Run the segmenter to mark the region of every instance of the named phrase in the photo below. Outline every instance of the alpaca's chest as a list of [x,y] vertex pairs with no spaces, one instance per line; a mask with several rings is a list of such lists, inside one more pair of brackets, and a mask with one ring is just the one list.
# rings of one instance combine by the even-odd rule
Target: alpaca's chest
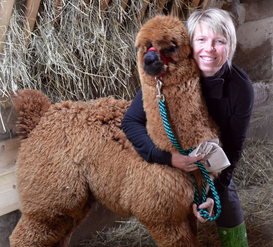
[[[169,151],[171,152],[176,150],[176,149],[171,142],[169,138],[163,123],[163,121],[158,101],[156,97],[158,95],[158,91],[156,88],[148,87],[146,88],[144,85],[143,90],[144,109],[146,113],[147,122],[146,127],[149,135],[153,141],[156,145],[158,147],[163,150]],[[173,132],[179,140],[182,137],[175,134],[177,125],[175,126],[171,123],[175,122],[173,120],[175,114],[169,114],[168,112],[168,124],[172,125]],[[168,102],[165,106],[173,105],[174,102]],[[173,110],[172,108],[173,112],[177,112],[178,108],[174,109]]]

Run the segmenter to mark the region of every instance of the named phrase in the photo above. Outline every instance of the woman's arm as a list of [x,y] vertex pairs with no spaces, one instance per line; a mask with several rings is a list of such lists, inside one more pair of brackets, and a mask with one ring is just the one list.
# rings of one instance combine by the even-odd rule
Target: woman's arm
[[154,162],[160,164],[166,164],[170,166],[172,165],[171,160],[171,156],[172,156],[170,152],[163,151],[157,148],[151,139],[147,132],[146,125],[146,114],[144,110],[142,96],[142,90],[140,89],[132,102],[123,119],[122,124],[122,129],[125,133],[127,137],[132,143],[137,152],[148,162]]
[[154,162],[160,164],[166,164],[177,168],[186,172],[191,172],[199,168],[193,163],[201,160],[205,155],[201,155],[197,157],[191,157],[182,155],[178,152],[172,153],[161,150],[157,148],[151,139],[147,132],[146,125],[146,114],[143,107],[142,95],[142,91],[140,90],[135,97],[125,115],[122,122],[122,129],[125,133],[128,139],[132,142],[134,147],[139,154],[148,162]]

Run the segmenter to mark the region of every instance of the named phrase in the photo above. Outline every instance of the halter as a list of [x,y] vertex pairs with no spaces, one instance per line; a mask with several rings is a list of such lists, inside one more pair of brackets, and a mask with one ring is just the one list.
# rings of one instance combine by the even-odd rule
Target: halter
[[[166,67],[164,72],[163,72],[158,76],[157,77],[157,78],[161,78],[165,73],[168,69],[168,62],[172,62],[174,61],[173,58],[164,56],[164,54],[163,53],[159,51],[159,53],[164,63],[164,65],[167,65],[167,67]],[[154,47],[150,47],[147,52],[147,53],[151,51],[153,51],[158,52],[156,48]]]

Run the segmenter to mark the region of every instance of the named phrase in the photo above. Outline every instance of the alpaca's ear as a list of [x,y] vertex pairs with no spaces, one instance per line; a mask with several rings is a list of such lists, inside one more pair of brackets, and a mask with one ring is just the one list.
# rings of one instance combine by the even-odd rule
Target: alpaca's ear
[[140,48],[141,44],[141,43],[139,39],[136,39],[135,46],[135,47]]
[[135,43],[135,47],[139,49],[137,50],[140,51],[141,50],[144,54],[147,50],[147,48],[144,41],[143,43],[141,39],[137,39]]

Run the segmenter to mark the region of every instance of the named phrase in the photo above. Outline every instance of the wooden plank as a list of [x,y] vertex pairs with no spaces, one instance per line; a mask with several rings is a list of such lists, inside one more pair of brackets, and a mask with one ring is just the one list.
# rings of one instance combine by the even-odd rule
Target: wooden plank
[[15,169],[14,169],[10,171],[2,174],[0,174],[0,216],[1,216],[16,210],[19,209],[19,199],[17,190],[16,183]]
[[172,5],[170,14],[173,16],[175,16],[179,17],[180,14],[183,8],[184,2],[184,0],[182,0],[177,4],[176,5],[175,0]]
[[8,28],[9,22],[12,12],[15,1],[16,0],[0,0],[0,53],[2,52],[4,45],[6,34]]
[[39,8],[41,0],[27,0],[26,6],[25,15],[27,19],[27,22],[25,26],[27,30],[26,37],[26,44],[27,46],[30,41],[31,37],[31,32],[33,31],[35,24]]
[[4,172],[6,172],[12,169],[15,165],[18,153],[19,152],[20,142],[18,138],[15,138],[7,140],[3,141],[0,141],[0,158],[1,156],[0,163],[0,174]]

